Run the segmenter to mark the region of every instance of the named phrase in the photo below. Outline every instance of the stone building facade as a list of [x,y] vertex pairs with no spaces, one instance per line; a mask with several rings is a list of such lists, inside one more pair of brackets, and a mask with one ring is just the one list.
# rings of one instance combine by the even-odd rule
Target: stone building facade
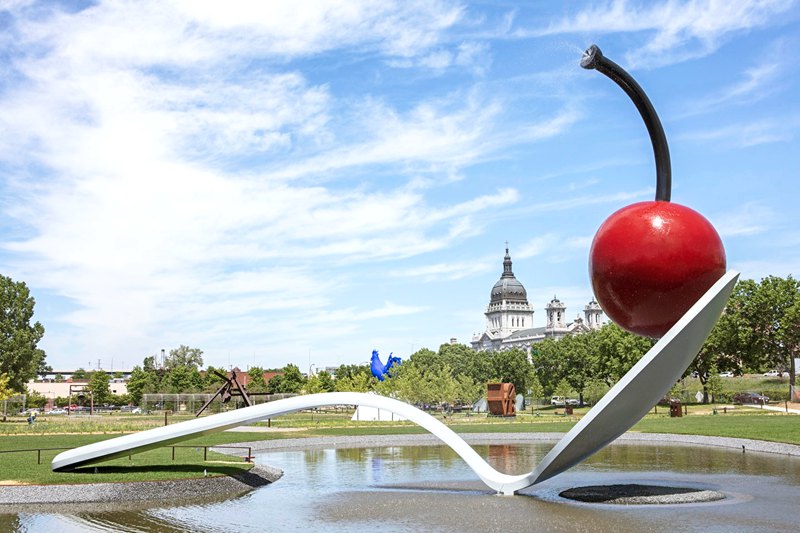
[[504,350],[516,347],[524,349],[530,354],[532,345],[548,338],[559,339],[568,334],[580,334],[602,326],[602,311],[598,303],[593,299],[584,308],[584,316],[575,318],[571,323],[566,322],[566,305],[555,296],[545,307],[546,326],[542,327],[533,327],[533,318],[534,310],[528,300],[527,293],[521,282],[513,274],[511,256],[506,247],[502,275],[492,288],[490,300],[485,312],[486,328],[484,332],[473,336],[471,343],[472,349],[489,351]]

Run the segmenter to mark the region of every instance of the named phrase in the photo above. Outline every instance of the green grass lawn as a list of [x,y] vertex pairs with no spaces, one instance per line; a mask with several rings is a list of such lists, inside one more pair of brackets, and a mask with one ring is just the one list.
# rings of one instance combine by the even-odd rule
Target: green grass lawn
[[[221,432],[203,436],[181,443],[189,448],[176,448],[174,462],[171,448],[164,448],[97,464],[72,473],[53,473],[50,469],[50,461],[61,450],[41,451],[41,464],[37,464],[37,452],[0,453],[0,479],[42,484],[158,480],[203,476],[204,469],[210,475],[230,475],[250,466],[239,458],[208,452],[208,461],[204,463],[202,446],[233,444],[252,441],[319,436],[420,434],[426,431],[411,422],[351,422],[347,414],[298,413],[271,422],[272,432]],[[767,412],[754,408],[739,407],[726,413],[712,414],[712,406],[689,406],[689,416],[670,419],[667,408],[658,408],[658,415],[652,411],[631,430],[641,432],[736,437],[800,444],[800,417],[790,414]],[[76,420],[55,421],[51,424],[38,423],[26,434],[20,434],[24,428],[1,434],[9,425],[0,423],[0,450],[50,448],[71,448],[114,437],[118,434],[163,425],[163,415],[136,419],[136,429],[128,429],[131,421],[127,419],[84,420],[84,427]],[[575,409],[575,416],[564,416],[563,409],[546,408],[533,413],[529,411],[512,418],[501,418],[462,414],[442,419],[456,433],[489,433],[566,432],[587,412],[587,408]],[[92,430],[90,432],[66,434],[68,429]],[[280,431],[292,427],[303,431]],[[170,422],[177,422],[181,417],[174,417]],[[246,450],[235,452],[243,456]]]
[[[175,448],[175,459],[172,460],[172,448],[161,448],[126,457],[103,462],[95,466],[82,467],[73,472],[60,473],[52,472],[50,464],[53,458],[63,450],[42,450],[41,455],[41,464],[37,464],[37,452],[31,451],[8,453],[0,453],[0,481],[16,481],[32,484],[64,484],[131,481],[146,481],[203,477],[205,472],[209,475],[232,475],[249,469],[252,465],[239,458],[209,451],[205,462],[202,448]],[[72,448],[110,438],[106,435],[39,435],[33,436],[8,436],[0,438],[0,450],[16,450],[50,448]],[[247,450],[241,450],[241,456],[245,455]]]

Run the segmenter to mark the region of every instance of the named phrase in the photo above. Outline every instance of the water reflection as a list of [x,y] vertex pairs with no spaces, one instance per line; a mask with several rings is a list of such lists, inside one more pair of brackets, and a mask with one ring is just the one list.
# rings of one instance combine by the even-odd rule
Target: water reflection
[[[141,532],[205,531],[281,531],[290,530],[361,531],[368,527],[389,531],[473,531],[478,530],[605,531],[745,530],[794,531],[800,529],[800,519],[795,510],[800,494],[800,459],[715,448],[618,444],[606,448],[585,463],[517,497],[493,496],[450,448],[434,446],[388,446],[346,449],[318,449],[264,453],[256,461],[284,469],[286,475],[274,484],[233,500],[200,502],[192,505],[126,511],[82,510],[69,514],[30,512],[0,516],[0,531],[118,531]],[[724,503],[680,506],[678,526],[675,507],[631,507],[590,505],[565,502],[557,493],[572,486],[627,483],[692,486],[722,490],[730,496]],[[502,471],[520,473],[532,470],[553,444],[543,444],[500,444],[476,446],[477,451]]]

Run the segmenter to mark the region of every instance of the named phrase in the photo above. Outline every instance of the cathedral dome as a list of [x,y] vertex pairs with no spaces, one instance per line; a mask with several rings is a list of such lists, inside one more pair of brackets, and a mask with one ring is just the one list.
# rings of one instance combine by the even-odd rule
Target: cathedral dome
[[507,247],[503,263],[504,269],[502,276],[495,284],[491,292],[491,296],[490,305],[494,303],[500,303],[504,300],[518,302],[527,304],[527,294],[524,287],[515,277],[512,271],[512,263],[508,249]]

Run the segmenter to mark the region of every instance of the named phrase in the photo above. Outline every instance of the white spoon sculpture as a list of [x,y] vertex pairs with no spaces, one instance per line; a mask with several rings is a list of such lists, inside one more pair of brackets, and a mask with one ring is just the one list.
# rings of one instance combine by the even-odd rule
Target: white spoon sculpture
[[430,415],[406,403],[379,395],[343,392],[318,394],[289,398],[123,436],[69,450],[56,456],[51,464],[54,471],[65,471],[96,462],[137,453],[203,435],[309,408],[337,405],[360,405],[387,410],[402,416],[426,429],[454,450],[492,490],[508,495],[550,478],[582,461],[608,444],[635,424],[662,398],[690,364],[721,314],[738,277],[737,272],[729,272],[716,282],[622,379],[556,445],[531,473],[520,475],[508,475],[494,469],[457,434]]

